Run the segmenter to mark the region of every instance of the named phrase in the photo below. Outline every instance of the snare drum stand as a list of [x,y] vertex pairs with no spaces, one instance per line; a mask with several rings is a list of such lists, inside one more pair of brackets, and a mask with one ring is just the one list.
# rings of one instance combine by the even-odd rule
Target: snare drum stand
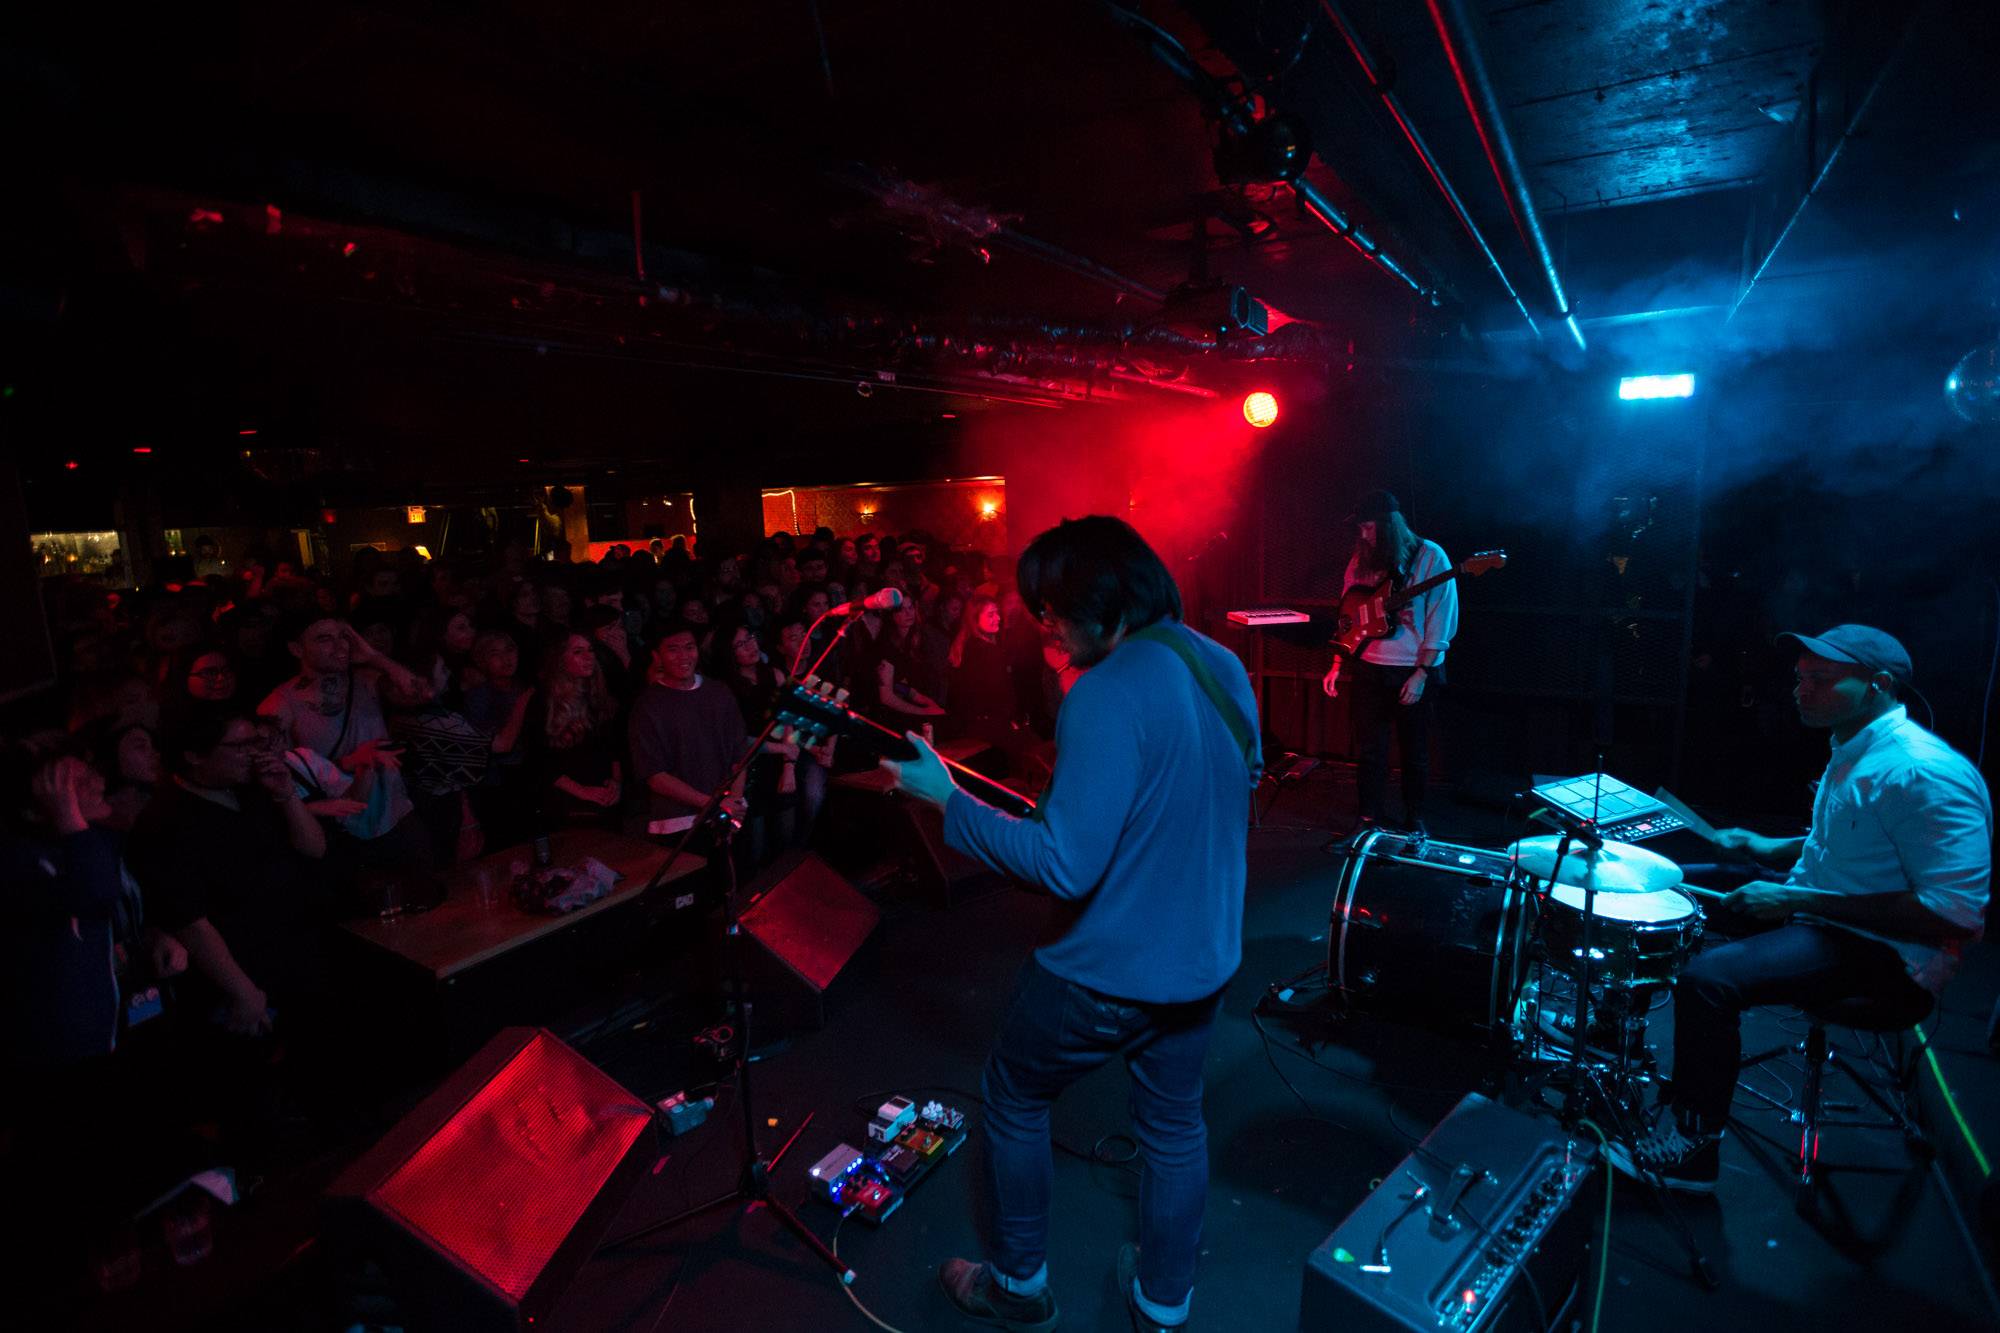
[[[1637,1164],[1636,1139],[1623,1095],[1629,1056],[1621,1039],[1618,1055],[1617,1092],[1606,1086],[1601,1069],[1585,1060],[1592,962],[1596,889],[1594,868],[1584,875],[1581,947],[1578,952],[1576,1012],[1566,1076],[1567,1087],[1560,1119],[1565,1126],[1574,1131],[1583,1119],[1604,1120],[1600,1127]],[[1640,1177],[1687,1254],[1697,1281],[1706,1289],[1715,1290],[1720,1283],[1686,1219],[1656,1173],[1642,1172]],[[1572,837],[1566,832],[1558,846],[1549,886],[1551,893],[1569,851]]]

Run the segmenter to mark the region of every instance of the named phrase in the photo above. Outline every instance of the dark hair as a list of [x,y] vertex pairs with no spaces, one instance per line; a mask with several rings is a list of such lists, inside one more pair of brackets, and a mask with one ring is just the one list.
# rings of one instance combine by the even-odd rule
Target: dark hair
[[317,606],[309,604],[304,608],[290,612],[281,619],[279,630],[282,643],[289,645],[301,643],[307,631],[314,625],[323,621],[331,620],[346,623],[346,618],[338,612],[321,611]]
[[188,754],[207,755],[221,742],[231,724],[238,720],[255,721],[251,710],[228,703],[209,703],[197,701],[178,711],[166,723],[162,758],[170,772],[183,775],[191,767]]
[[1022,553],[1018,568],[1019,590],[1028,609],[1038,619],[1050,613],[1108,636],[1120,627],[1129,633],[1166,619],[1178,621],[1182,615],[1181,597],[1171,574],[1157,554],[1130,525],[1114,517],[1097,515],[1064,521],[1037,536]]
[[1374,544],[1357,546],[1356,559],[1361,572],[1373,573],[1378,579],[1386,574],[1400,588],[1407,578],[1422,545],[1422,540],[1413,533],[1400,510],[1392,509],[1374,518],[1377,536]]
[[655,651],[668,639],[680,634],[685,633],[693,637],[698,646],[703,629],[710,627],[695,624],[678,616],[660,622],[654,626],[647,644],[647,649],[649,654]]

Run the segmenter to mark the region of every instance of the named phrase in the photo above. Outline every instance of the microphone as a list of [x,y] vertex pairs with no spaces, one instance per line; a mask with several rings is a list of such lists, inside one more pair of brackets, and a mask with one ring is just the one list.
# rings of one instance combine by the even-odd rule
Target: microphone
[[865,611],[890,612],[897,610],[903,605],[904,597],[900,589],[887,587],[870,594],[863,600],[844,602],[830,609],[829,615],[859,615]]
[[1596,822],[1583,820],[1557,807],[1550,806],[1537,811],[1532,818],[1546,823],[1567,835],[1588,850],[1595,851],[1603,847],[1605,838],[1598,832]]

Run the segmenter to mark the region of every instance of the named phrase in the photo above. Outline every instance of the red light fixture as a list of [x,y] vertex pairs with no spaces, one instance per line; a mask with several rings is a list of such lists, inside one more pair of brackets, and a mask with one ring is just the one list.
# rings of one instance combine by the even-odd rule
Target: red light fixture
[[1274,395],[1265,391],[1255,391],[1244,397],[1242,410],[1245,420],[1253,427],[1261,429],[1271,426],[1278,417],[1278,404]]
[[150,455],[154,450],[149,446],[134,446],[131,452],[136,455]]
[[76,460],[67,460],[64,465],[66,470],[73,471],[80,469],[80,463]]

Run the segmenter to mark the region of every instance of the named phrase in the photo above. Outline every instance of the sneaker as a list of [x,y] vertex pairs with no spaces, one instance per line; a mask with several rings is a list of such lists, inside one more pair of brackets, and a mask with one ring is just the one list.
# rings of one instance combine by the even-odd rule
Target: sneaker
[[1126,1243],[1120,1249],[1116,1265],[1116,1280],[1123,1297],[1134,1333],[1175,1333],[1186,1328],[1186,1322],[1167,1325],[1152,1319],[1139,1308],[1133,1295],[1138,1271],[1139,1246],[1133,1243]]
[[945,1261],[938,1270],[939,1281],[949,1299],[963,1317],[970,1322],[1015,1333],[1047,1333],[1057,1326],[1057,1311],[1051,1289],[1046,1286],[1034,1296],[1021,1296],[1007,1291],[996,1282],[989,1267],[983,1263],[954,1258]]
[[1630,1150],[1617,1141],[1606,1146],[1603,1153],[1612,1167],[1631,1178],[1643,1181],[1654,1178],[1666,1189],[1696,1193],[1714,1193],[1719,1177],[1719,1148],[1722,1135],[1689,1132],[1674,1113],[1663,1113]]

